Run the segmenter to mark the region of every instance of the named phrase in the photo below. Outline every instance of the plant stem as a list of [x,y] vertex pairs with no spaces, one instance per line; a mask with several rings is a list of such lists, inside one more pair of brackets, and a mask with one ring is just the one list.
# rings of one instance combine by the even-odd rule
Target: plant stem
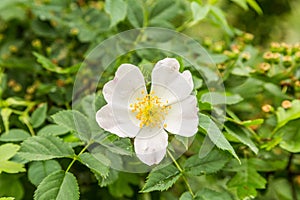
[[87,148],[94,142],[92,141],[90,141],[79,153],[79,154],[74,156],[72,161],[71,162],[68,166],[66,170],[66,172],[68,172],[79,156],[84,153]]
[[296,200],[298,199],[297,196],[296,188],[294,183],[293,176],[294,175],[291,168],[292,168],[292,163],[294,154],[292,152],[289,157],[288,163],[286,168],[288,172],[288,179],[290,183],[292,195],[293,199]]
[[167,149],[167,152],[170,157],[174,163],[175,165],[182,175],[183,180],[185,183],[189,192],[192,196],[194,198],[195,196],[191,188],[190,184],[189,184],[187,179],[184,174],[184,171],[176,160],[173,156],[171,152]]

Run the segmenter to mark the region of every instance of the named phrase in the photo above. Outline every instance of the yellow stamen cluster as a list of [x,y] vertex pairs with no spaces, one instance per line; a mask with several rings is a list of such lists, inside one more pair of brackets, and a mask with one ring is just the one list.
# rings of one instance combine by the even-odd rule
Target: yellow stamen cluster
[[[154,92],[149,93],[151,94],[147,94],[142,98],[136,98],[137,102],[132,104],[130,104],[131,111],[135,113],[136,113],[136,119],[140,120],[140,124],[139,125],[141,129],[144,126],[148,126],[152,128],[157,127],[161,127],[162,124],[165,119],[166,114],[167,116],[168,110],[172,107],[169,105],[167,100],[165,103],[161,102],[160,98],[154,95]],[[163,124],[163,127],[166,128],[168,124]],[[144,91],[142,91],[141,94],[144,95]]]

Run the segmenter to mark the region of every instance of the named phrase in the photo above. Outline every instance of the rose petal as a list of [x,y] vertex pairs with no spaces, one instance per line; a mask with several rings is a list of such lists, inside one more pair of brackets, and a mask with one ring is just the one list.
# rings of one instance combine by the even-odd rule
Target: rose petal
[[182,100],[189,96],[193,89],[193,84],[190,72],[186,71],[182,73],[179,72],[179,64],[177,60],[173,58],[166,58],[159,61],[155,66],[152,72],[152,85],[151,90],[156,96],[160,97],[163,102],[167,101],[171,103],[174,103]]
[[[168,134],[162,129],[154,128],[150,130],[152,128],[147,127],[143,127],[137,136],[134,141],[134,146],[137,157],[144,163],[150,166],[154,164],[157,164],[161,162],[164,157],[166,153],[166,149],[168,144]],[[147,133],[150,133],[151,137],[147,137]],[[157,133],[155,134],[152,133]]]
[[171,105],[171,108],[166,116],[165,122],[166,126],[165,129],[171,133],[187,137],[193,136],[198,130],[198,125],[199,121],[198,114],[197,100],[195,96],[191,95],[190,96],[182,101],[176,103]]
[[127,104],[131,96],[138,91],[140,92],[142,91],[146,92],[146,90],[144,78],[141,72],[138,67],[135,66],[130,64],[122,64],[116,71],[114,79],[106,83],[103,88],[103,93],[104,97],[107,102],[112,104],[117,103],[124,103],[124,106],[128,106]]
[[[114,114],[112,107],[110,104],[108,104],[104,106],[96,113],[96,120],[99,126],[105,130],[112,133],[117,135],[120,137],[135,137],[139,131],[139,127],[132,123],[132,121],[129,116],[127,109],[125,111],[120,109],[118,113]],[[116,114],[120,116],[116,119]],[[117,119],[122,119],[122,121],[117,121]]]
[[[103,95],[109,106],[97,115],[104,123],[98,123],[101,127],[108,131],[111,129],[110,133],[111,132],[121,136],[119,137],[135,137],[140,128],[139,127],[139,121],[135,117],[134,113],[131,112],[130,103],[135,99],[142,96],[142,91],[146,94],[146,89],[143,75],[142,74],[138,67],[130,64],[122,64],[116,72],[114,79],[105,84],[103,88]],[[105,116],[109,116],[109,119],[101,119]],[[108,126],[116,128],[104,128]]]

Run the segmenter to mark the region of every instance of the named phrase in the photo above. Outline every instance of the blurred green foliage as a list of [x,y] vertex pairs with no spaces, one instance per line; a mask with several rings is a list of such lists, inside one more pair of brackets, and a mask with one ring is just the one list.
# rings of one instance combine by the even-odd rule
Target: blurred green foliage
[[[289,31],[285,29],[281,30],[282,24],[281,19],[288,19],[297,1],[211,0],[184,1],[178,0],[109,0],[105,1],[65,0],[1,0],[0,5],[0,189],[0,200],[9,199],[70,199],[177,199],[185,200],[194,199],[279,199],[294,200],[300,198],[300,156],[299,122],[300,118],[300,43],[284,44],[285,37]],[[99,83],[90,78],[93,72],[86,72],[81,83],[87,91],[98,90],[95,94],[90,95],[83,93],[84,98],[77,108],[72,110],[72,95],[75,78],[81,64],[91,50],[98,44],[111,36],[130,29],[152,27],[168,28],[180,32],[186,33],[201,43],[216,65],[225,86],[226,93],[210,92],[204,83],[203,77],[183,58],[178,57],[181,63],[181,68],[192,71],[200,112],[199,130],[192,144],[176,163],[163,168],[159,165],[149,173],[131,173],[121,172],[110,168],[112,160],[101,154],[101,161],[86,149],[96,142],[104,146],[117,145],[113,153],[129,156],[133,154],[132,142],[128,139],[121,139],[110,133],[104,132],[95,122],[93,112],[103,106],[104,102],[101,92],[104,82],[111,79],[117,67],[122,63],[126,62],[151,68],[156,61],[170,54],[160,54],[151,49],[131,52],[117,59],[104,73],[103,78]],[[223,126],[219,126],[220,122],[210,112],[218,110],[218,105],[226,105],[226,118]],[[207,139],[211,145],[216,145],[206,157],[199,157],[201,146],[208,144]],[[175,140],[184,148],[188,148],[188,141],[179,137]],[[221,140],[213,140],[212,134],[218,134]],[[276,42],[273,37],[281,41]]]

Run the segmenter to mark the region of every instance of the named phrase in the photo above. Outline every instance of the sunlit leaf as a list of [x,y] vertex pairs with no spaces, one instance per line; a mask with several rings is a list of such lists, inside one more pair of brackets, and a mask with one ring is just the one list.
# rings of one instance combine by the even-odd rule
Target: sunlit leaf
[[105,3],[105,11],[110,15],[111,19],[110,27],[111,25],[111,27],[115,26],[118,22],[122,21],[126,16],[127,10],[127,4],[125,1],[121,0],[107,0]]

